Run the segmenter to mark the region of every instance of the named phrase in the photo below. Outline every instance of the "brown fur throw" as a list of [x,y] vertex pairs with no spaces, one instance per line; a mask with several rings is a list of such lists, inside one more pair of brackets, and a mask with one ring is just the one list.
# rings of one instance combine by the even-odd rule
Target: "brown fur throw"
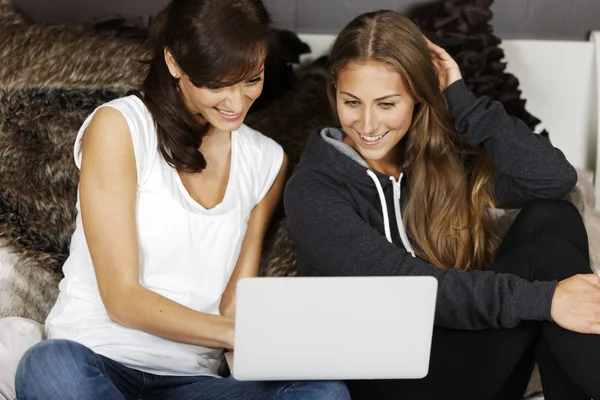
[[[136,60],[147,58],[148,52],[139,41],[99,34],[93,29],[80,26],[58,25],[37,25],[24,22],[9,24],[0,20],[0,57],[3,61],[0,71],[0,85],[20,86],[81,87],[90,87],[94,88],[115,87],[126,89],[137,87],[143,78],[145,67]],[[13,19],[8,13],[4,16]]]

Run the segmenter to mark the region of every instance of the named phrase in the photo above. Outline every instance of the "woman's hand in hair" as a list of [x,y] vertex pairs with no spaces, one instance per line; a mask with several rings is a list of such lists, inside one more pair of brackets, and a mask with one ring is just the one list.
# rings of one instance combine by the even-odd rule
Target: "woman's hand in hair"
[[552,300],[551,315],[554,322],[566,329],[577,332],[587,334],[600,334],[600,278],[594,274],[587,274],[583,275],[576,275],[564,280],[560,281],[557,286]]
[[425,38],[435,67],[437,69],[440,82],[440,89],[443,91],[453,83],[463,78],[458,65],[454,59],[442,48],[436,45],[426,38]]

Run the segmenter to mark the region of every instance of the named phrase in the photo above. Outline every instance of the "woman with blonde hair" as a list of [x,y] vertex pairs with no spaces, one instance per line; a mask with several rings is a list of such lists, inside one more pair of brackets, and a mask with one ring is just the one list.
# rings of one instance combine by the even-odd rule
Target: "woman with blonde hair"
[[[438,279],[439,287],[429,376],[419,381],[350,382],[353,398],[462,399],[522,399],[535,360],[540,365],[546,399],[579,399],[600,398],[600,337],[591,334],[600,334],[600,290],[598,277],[591,274],[586,230],[576,209],[562,199],[573,189],[578,175],[562,154],[545,139],[532,133],[522,122],[507,115],[501,104],[484,97],[478,98],[467,89],[457,64],[444,50],[429,42],[409,19],[389,10],[362,14],[347,25],[335,40],[330,57],[330,99],[341,126],[325,128],[311,135],[300,162],[285,191],[285,205],[299,266],[307,276],[430,275]],[[502,240],[498,237],[489,209],[508,206],[524,208]]]

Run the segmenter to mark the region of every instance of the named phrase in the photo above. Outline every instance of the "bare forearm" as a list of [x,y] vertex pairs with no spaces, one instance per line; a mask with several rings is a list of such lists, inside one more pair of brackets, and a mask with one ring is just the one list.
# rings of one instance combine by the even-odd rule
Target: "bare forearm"
[[[236,299],[235,298],[235,294],[231,295],[230,295],[225,299],[223,299],[220,308],[220,312],[222,316],[228,317],[231,318],[235,318],[235,308],[236,304],[235,303]],[[225,300],[225,302],[223,302],[223,300]]]
[[233,318],[197,312],[141,286],[136,286],[121,290],[118,296],[113,295],[108,298],[118,299],[118,301],[104,301],[110,318],[121,325],[174,341],[214,348],[233,348],[234,322]]
[[254,245],[249,251],[242,247],[242,254],[239,259],[235,269],[222,296],[221,302],[219,308],[221,315],[232,318],[235,318],[236,305],[236,296],[237,284],[241,279],[251,277],[256,277],[259,271],[260,257],[260,253],[262,246],[262,240],[254,240]]

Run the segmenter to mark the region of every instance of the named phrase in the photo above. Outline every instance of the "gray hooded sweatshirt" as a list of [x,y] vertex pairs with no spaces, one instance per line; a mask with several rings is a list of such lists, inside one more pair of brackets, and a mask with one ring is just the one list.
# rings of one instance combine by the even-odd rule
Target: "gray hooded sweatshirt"
[[[299,267],[308,276],[435,276],[439,282],[435,321],[436,326],[457,329],[511,328],[526,320],[551,321],[551,303],[557,281],[529,282],[514,275],[482,271],[465,272],[459,269],[443,269],[415,256],[407,233],[402,223],[402,192],[408,175],[398,180],[370,169],[358,153],[342,141],[345,133],[337,128],[330,127],[312,133],[299,163],[286,187],[284,198],[290,229],[290,235],[296,250]],[[577,179],[576,171],[567,161],[562,152],[551,145],[548,140],[532,133],[523,122],[508,115],[501,104],[484,97],[476,98],[461,79],[444,91],[450,113],[458,132],[464,132],[471,147],[486,148],[495,166],[494,186],[497,203],[502,206],[519,206],[533,199],[562,199],[573,189]]]

